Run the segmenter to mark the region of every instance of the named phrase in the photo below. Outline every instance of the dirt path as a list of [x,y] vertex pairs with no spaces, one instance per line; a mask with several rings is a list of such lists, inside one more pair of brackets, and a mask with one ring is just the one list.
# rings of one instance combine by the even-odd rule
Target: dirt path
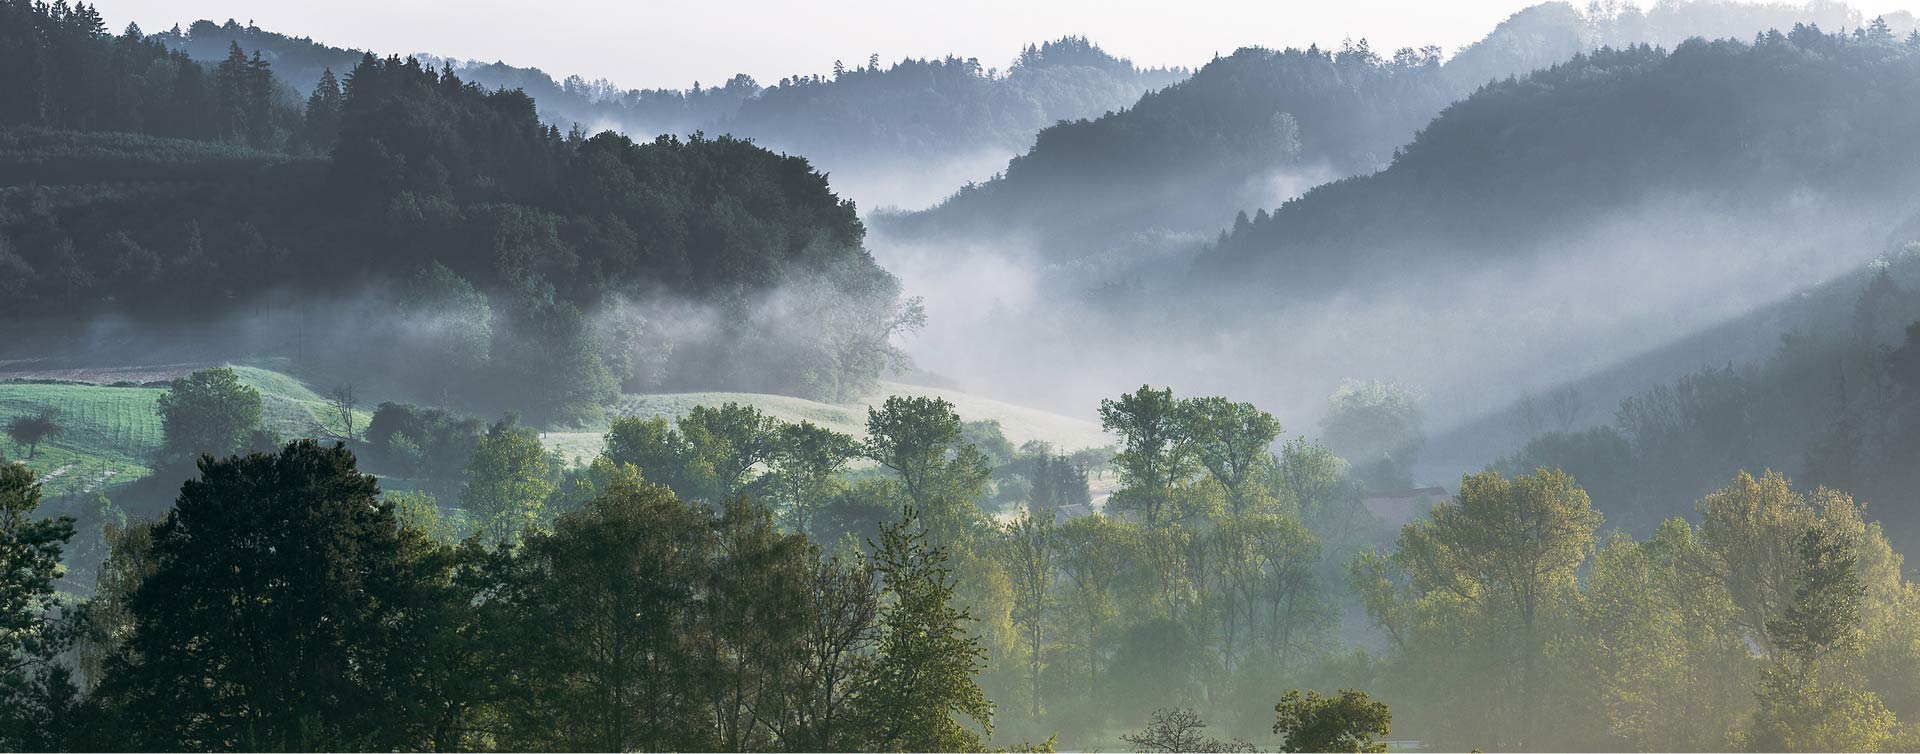
[[38,477],[41,483],[55,479],[61,476],[79,464],[71,462]]

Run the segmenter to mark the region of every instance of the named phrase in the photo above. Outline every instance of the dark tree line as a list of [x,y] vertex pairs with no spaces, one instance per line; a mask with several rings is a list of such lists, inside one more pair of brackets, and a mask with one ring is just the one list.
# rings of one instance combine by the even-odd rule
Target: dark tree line
[[[426,59],[488,89],[519,89],[535,99],[542,119],[554,123],[614,123],[637,139],[651,134],[724,133],[747,138],[831,164],[878,159],[896,161],[971,154],[987,148],[1011,150],[1028,146],[1034,133],[1060,120],[1088,116],[1130,103],[1146,92],[1184,78],[1185,69],[1143,68],[1111,54],[1084,37],[1067,37],[1027,46],[1004,70],[964,57],[908,58],[883,65],[877,56],[834,64],[831,72],[794,74],[766,86],[741,73],[717,85],[694,83],[686,89],[623,89],[604,79],[590,81],[579,75],[557,78],[540,69],[471,60]],[[293,82],[317,81],[324,70],[346,71],[363,54],[228,21],[222,24],[204,20],[153,37],[204,62],[223,59],[230,44],[260,51]]]
[[32,0],[8,0],[0,5],[0,60],[8,74],[0,83],[0,125],[82,130],[127,131],[279,149],[297,146],[299,112],[282,99],[268,64],[256,52],[249,58],[236,44],[224,50],[224,59],[211,70],[129,25],[123,35],[112,35],[95,6],[59,0],[52,5]]
[[291,105],[299,102],[306,86],[319,79],[327,70],[340,74],[351,69],[362,56],[362,51],[328,46],[306,37],[293,37],[264,30],[250,24],[244,26],[230,19],[222,24],[207,20],[194,21],[183,28],[177,23],[171,29],[148,35],[150,39],[206,64],[217,63],[228,56],[230,48],[236,46],[250,53],[257,51],[287,85],[279,92]]
[[1084,37],[1067,37],[1027,47],[1003,72],[974,58],[905,59],[882,66],[877,56],[851,66],[836,62],[834,73],[791,75],[746,100],[720,125],[712,126],[802,153],[831,164],[949,154],[970,154],[986,149],[1018,149],[1029,145],[1034,134],[1058,121],[1095,114],[1131,102],[1145,92],[1179,81],[1187,73],[1181,69],[1144,69],[1111,54]]

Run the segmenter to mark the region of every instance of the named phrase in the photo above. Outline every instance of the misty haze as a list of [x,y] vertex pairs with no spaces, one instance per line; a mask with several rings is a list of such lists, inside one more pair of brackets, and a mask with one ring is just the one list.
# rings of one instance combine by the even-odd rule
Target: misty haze
[[448,3],[0,0],[0,751],[1916,751],[1920,740],[1920,517],[1920,19],[1885,3],[1658,0],[1279,3],[1197,0],[1190,13],[1138,4],[998,3],[933,12],[877,0],[802,12],[770,0],[723,8],[597,2],[541,8]]

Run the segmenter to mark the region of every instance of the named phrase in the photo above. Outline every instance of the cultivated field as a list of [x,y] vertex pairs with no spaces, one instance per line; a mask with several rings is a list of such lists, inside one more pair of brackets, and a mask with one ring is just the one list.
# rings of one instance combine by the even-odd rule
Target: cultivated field
[[[149,461],[162,443],[162,430],[155,403],[166,391],[164,387],[110,386],[114,383],[150,383],[171,379],[213,364],[192,364],[99,368],[66,367],[34,369],[18,362],[0,366],[7,379],[59,379],[100,383],[96,384],[0,382],[0,423],[50,407],[59,411],[65,435],[42,445],[32,460],[26,461],[27,449],[0,437],[0,456],[12,461],[24,461],[42,479],[45,493],[50,496],[99,491],[136,480],[150,473]],[[290,375],[255,366],[233,366],[242,381],[262,393],[264,425],[282,437],[336,437],[340,426],[323,397]],[[361,410],[356,421],[356,430],[364,427],[370,415]]]
[[[146,464],[161,443],[162,435],[154,404],[165,390],[156,388],[55,384],[14,384],[0,384],[0,423],[48,407],[58,410],[66,432],[62,438],[42,444],[36,455],[27,465],[42,479],[47,495],[92,491],[139,479],[151,471]],[[28,449],[0,439],[8,460],[24,460]]]

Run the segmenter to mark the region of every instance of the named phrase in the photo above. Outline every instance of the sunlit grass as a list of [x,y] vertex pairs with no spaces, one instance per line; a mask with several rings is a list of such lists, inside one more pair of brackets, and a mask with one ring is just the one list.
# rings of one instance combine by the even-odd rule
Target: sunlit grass
[[[57,409],[65,434],[42,444],[32,460],[26,460],[27,448],[0,438],[0,454],[10,461],[24,461],[43,481],[45,493],[50,496],[97,491],[136,480],[152,472],[149,463],[164,441],[156,402],[167,390],[159,387],[116,387],[74,384],[0,383],[0,423],[47,408]],[[256,367],[234,366],[243,383],[260,391],[263,403],[263,424],[282,438],[307,437],[334,438],[342,427],[325,398],[290,375]],[[366,410],[356,411],[356,432],[363,430],[371,415]]]

